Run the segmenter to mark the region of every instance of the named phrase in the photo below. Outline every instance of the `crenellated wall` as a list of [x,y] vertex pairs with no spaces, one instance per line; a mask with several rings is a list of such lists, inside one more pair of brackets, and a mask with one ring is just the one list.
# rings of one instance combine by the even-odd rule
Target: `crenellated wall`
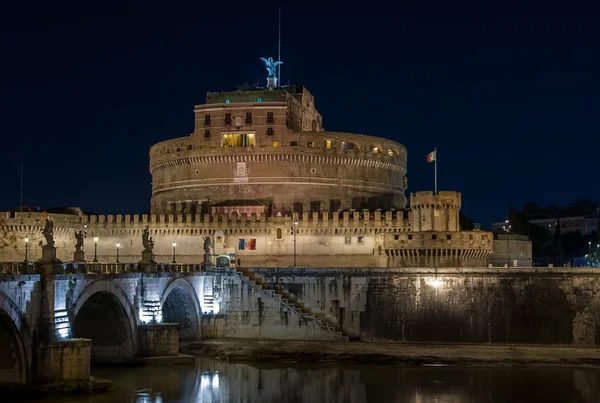
[[[421,264],[426,266],[450,264],[460,266],[486,265],[491,248],[491,234],[479,231],[463,232],[418,233],[413,230],[404,210],[381,212],[364,210],[329,213],[305,213],[288,217],[253,214],[104,215],[94,216],[59,214],[51,215],[55,225],[55,240],[59,260],[72,261],[76,232],[82,230],[86,233],[85,246],[86,260],[115,261],[119,244],[119,261],[132,263],[140,260],[142,248],[142,232],[147,225],[155,242],[154,253],[158,262],[168,262],[197,263],[203,259],[203,237],[211,236],[213,255],[234,254],[242,266],[257,265],[271,267],[292,265],[295,252],[297,265],[332,267],[401,267]],[[23,261],[25,257],[25,238],[29,238],[28,259],[33,262],[41,256],[42,234],[46,213],[6,213],[0,224],[0,261]],[[294,238],[294,227],[297,232]]]

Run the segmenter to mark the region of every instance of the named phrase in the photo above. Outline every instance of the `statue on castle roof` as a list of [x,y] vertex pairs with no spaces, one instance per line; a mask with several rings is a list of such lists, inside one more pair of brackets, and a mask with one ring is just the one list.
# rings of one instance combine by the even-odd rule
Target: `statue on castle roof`
[[276,78],[277,76],[277,71],[276,69],[278,65],[283,64],[280,60],[275,62],[271,56],[267,59],[261,57],[261,60],[266,64],[266,68],[268,72],[268,78]]
[[78,231],[76,231],[75,234],[76,241],[75,248],[77,251],[81,251],[83,247],[84,243],[84,235],[82,230]]
[[53,221],[48,218],[46,218],[45,224],[41,234],[45,237],[47,245],[53,248],[55,244],[53,236],[53,228],[54,226]]
[[143,231],[142,234],[142,239],[144,250],[144,252],[151,252],[153,249],[154,245],[154,241],[152,237],[150,237],[149,232],[149,226],[146,226]]

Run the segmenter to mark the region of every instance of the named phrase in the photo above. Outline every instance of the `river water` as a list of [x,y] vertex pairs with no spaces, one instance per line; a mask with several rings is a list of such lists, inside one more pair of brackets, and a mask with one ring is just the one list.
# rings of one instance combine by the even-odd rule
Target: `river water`
[[231,402],[240,403],[263,402],[291,403],[302,402],[312,403],[327,402],[341,403],[374,402],[448,403],[521,402],[567,403],[584,402],[600,402],[600,369],[544,368],[532,367],[419,367],[377,366],[329,364],[293,365],[282,364],[274,365],[243,363],[229,363],[199,356],[193,365],[144,367],[93,367],[93,375],[112,380],[115,385],[106,393],[96,395],[54,396],[38,400],[45,403],[72,402],[106,403],[110,402],[143,403],[190,402]]

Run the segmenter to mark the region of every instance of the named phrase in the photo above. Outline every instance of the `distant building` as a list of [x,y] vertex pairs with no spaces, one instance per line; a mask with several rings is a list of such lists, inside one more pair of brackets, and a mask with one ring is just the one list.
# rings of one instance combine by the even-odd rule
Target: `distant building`
[[[561,229],[561,233],[578,232],[584,235],[589,235],[597,229],[598,223],[600,216],[600,205],[586,200],[584,200],[567,207],[557,207],[553,206],[545,208],[541,208],[533,205],[527,206],[522,212],[529,223],[537,225],[547,229],[553,234],[556,228],[557,222],[560,222]],[[492,224],[492,231],[496,233],[502,232],[505,221],[500,222],[496,222]]]
[[493,247],[494,253],[489,258],[489,263],[494,266],[523,267],[532,267],[532,243],[527,236],[514,234],[498,233],[494,233]]

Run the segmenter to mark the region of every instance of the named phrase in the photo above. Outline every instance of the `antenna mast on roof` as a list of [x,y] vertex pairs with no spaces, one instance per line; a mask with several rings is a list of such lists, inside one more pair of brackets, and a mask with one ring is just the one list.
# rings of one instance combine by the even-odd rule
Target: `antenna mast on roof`
[[[279,8],[279,25],[278,48],[278,61],[281,61],[281,8]],[[279,63],[278,68],[277,82],[280,82],[280,75],[281,63],[280,65]]]

